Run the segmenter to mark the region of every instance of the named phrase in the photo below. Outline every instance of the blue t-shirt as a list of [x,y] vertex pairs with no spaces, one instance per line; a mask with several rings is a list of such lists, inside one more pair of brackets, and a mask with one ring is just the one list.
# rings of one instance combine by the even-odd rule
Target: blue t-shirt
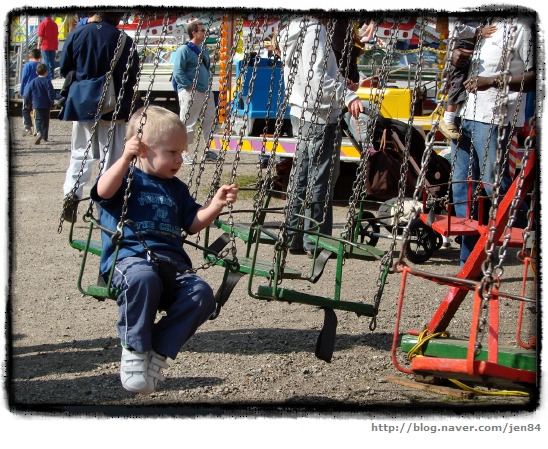
[[[186,184],[178,178],[163,179],[147,174],[136,167],[134,173],[126,218],[133,222],[133,226],[124,226],[122,243],[118,255],[118,260],[131,256],[146,258],[146,251],[134,232],[135,227],[144,236],[147,245],[153,253],[171,253],[180,257],[191,267],[191,262],[183,247],[181,232],[189,229],[201,205],[192,197]],[[116,230],[121,215],[127,183],[127,174],[118,192],[109,200],[102,199],[97,195],[96,184],[91,191],[91,198],[101,206],[100,219],[101,225],[111,230]],[[108,273],[112,264],[115,247],[111,240],[111,234],[102,231],[102,252],[100,268],[102,274]]]

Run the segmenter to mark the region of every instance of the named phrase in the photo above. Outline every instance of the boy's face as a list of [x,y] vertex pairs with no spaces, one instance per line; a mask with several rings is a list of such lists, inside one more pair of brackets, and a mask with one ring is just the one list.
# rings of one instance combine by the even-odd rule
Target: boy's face
[[187,149],[187,139],[186,132],[180,128],[173,128],[155,142],[154,146],[148,146],[146,153],[146,158],[144,159],[143,168],[145,172],[163,179],[170,179],[174,177],[181,167],[183,159],[181,154]]

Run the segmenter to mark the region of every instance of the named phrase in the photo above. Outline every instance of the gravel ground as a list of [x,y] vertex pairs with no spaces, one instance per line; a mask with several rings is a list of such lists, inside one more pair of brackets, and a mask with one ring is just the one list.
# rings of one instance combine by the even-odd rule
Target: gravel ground
[[[369,319],[349,312],[337,312],[339,322],[333,358],[328,364],[314,356],[314,346],[323,321],[323,311],[311,306],[253,299],[247,294],[247,276],[239,283],[218,318],[205,323],[166,370],[167,379],[149,396],[129,393],[119,383],[120,344],[115,331],[116,303],[82,296],[75,287],[82,255],[67,244],[69,227],[66,222],[61,233],[57,232],[62,203],[62,186],[70,152],[70,124],[52,118],[49,142],[34,146],[32,137],[22,137],[22,119],[10,116],[10,238],[11,244],[7,390],[10,410],[17,414],[90,414],[102,416],[180,415],[197,416],[259,416],[388,417],[415,415],[462,416],[472,412],[528,414],[537,408],[537,398],[474,395],[470,398],[457,398],[398,384],[392,378],[413,381],[414,377],[399,371],[390,359],[400,283],[400,274],[390,274],[383,294],[375,331],[369,331]],[[402,332],[420,328],[428,322],[448,288],[413,277],[408,287],[401,325]],[[344,269],[342,299],[371,302],[376,289],[379,263],[348,261]],[[459,248],[453,243],[452,248],[439,250],[422,267],[433,272],[456,275]],[[302,281],[286,282],[291,289],[331,296],[336,262],[330,261],[321,279],[315,285]],[[504,299],[501,303],[501,341],[515,347],[517,304]],[[503,280],[504,290],[520,294],[522,267],[516,258],[516,251],[511,249]],[[471,295],[469,295],[447,328],[453,336],[464,338],[468,335]],[[243,155],[238,170],[239,175],[256,176],[256,156]],[[213,267],[200,273],[216,289],[222,278],[222,268]],[[527,309],[523,335],[535,334],[536,312]],[[290,256],[287,265],[306,271],[311,263],[305,256]],[[342,228],[347,211],[342,203],[335,208],[336,228]],[[237,209],[250,208],[252,203],[250,195],[242,194]],[[87,226],[80,221],[74,228],[78,237],[86,234]],[[214,166],[208,164],[201,183],[206,186]],[[378,248],[389,249],[390,239],[379,239]],[[188,250],[195,264],[200,264],[200,253]],[[406,357],[398,350],[398,362],[406,367]],[[179,175],[183,180],[189,171],[185,165]]]

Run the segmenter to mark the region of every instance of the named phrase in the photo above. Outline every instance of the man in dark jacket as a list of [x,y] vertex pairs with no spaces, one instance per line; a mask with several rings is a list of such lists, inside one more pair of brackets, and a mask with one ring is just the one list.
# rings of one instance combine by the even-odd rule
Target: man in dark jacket
[[[116,27],[123,15],[123,13],[101,13],[102,21],[87,24],[80,26],[70,33],[63,48],[60,60],[60,72],[63,77],[73,76],[75,84],[80,81],[100,78],[110,70],[110,65],[115,53],[121,31]],[[71,102],[71,90],[76,96],[74,84],[69,89],[67,103],[59,118],[73,121],[71,144],[71,157],[63,189],[65,197],[65,219],[71,221],[78,201],[82,196],[83,186],[91,177],[93,159],[101,159],[107,143],[108,133],[113,112],[101,115],[92,138],[95,113],[90,116],[89,111],[78,110]],[[134,86],[137,80],[139,61],[138,55],[135,53],[124,87],[124,95],[117,114],[111,142],[107,150],[107,156],[103,170],[107,168],[122,155],[126,125],[129,115]],[[122,81],[132,45],[132,39],[126,35],[124,47],[120,48],[122,52],[113,72],[112,81],[117,95],[122,87]],[[92,144],[88,159],[82,168],[82,163],[91,137]]]

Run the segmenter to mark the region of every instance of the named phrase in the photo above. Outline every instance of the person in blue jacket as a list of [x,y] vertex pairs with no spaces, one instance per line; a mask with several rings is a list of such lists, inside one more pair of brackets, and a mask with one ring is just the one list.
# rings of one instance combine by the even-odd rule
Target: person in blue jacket
[[[21,77],[20,87],[19,91],[22,97],[24,96],[26,86],[35,78],[37,77],[36,69],[41,60],[41,51],[36,48],[29,51],[29,61],[24,64]],[[26,104],[23,98],[22,114],[24,129],[23,135],[27,136],[32,133],[32,123],[31,114],[32,108],[30,104]]]
[[49,121],[50,111],[54,104],[55,96],[55,92],[51,80],[48,76],[48,70],[46,64],[38,64],[36,70],[37,76],[26,86],[24,94],[24,100],[26,104],[31,104],[35,112],[35,120],[37,132],[36,138],[34,143],[39,144],[41,140],[48,141]]
[[[186,125],[188,136],[188,144],[189,148],[194,142],[194,130],[200,114],[209,87],[210,71],[210,55],[203,45],[205,41],[205,28],[202,22],[195,20],[187,28],[190,41],[183,45],[176,51],[173,61],[173,83],[177,88],[180,111],[180,119]],[[215,117],[216,111],[212,92],[210,92],[203,117],[201,117],[202,134],[205,142],[208,141],[211,130],[215,123]],[[193,164],[193,159],[186,151],[183,156],[184,164]],[[214,161],[218,158],[210,150],[206,156],[206,160]],[[195,90],[193,91],[194,80],[199,62],[200,62]]]
[[[102,21],[79,26],[69,34],[63,47],[60,59],[60,74],[64,77],[73,75],[74,83],[84,80],[100,78],[109,71],[111,61],[114,57],[120,32],[117,26],[124,14],[120,12],[100,12]],[[91,179],[92,163],[94,159],[103,159],[102,155],[108,141],[108,133],[113,112],[102,115],[96,126],[94,121],[95,117],[91,117],[86,113],[68,107],[71,103],[71,89],[69,89],[67,101],[59,116],[60,120],[72,120],[71,156],[63,188],[65,198],[64,202],[65,220],[73,221],[78,202],[82,197],[84,185]],[[129,116],[134,87],[137,81],[139,58],[135,54],[131,68],[126,68],[133,40],[128,36],[122,49],[121,56],[113,72],[112,79],[116,93],[120,91],[124,74],[128,69],[126,84],[124,86],[124,95],[121,101],[103,169],[105,170],[122,155],[127,120]],[[91,149],[91,153],[83,167],[82,163],[95,125]],[[78,180],[78,186],[73,196],[72,192]]]

